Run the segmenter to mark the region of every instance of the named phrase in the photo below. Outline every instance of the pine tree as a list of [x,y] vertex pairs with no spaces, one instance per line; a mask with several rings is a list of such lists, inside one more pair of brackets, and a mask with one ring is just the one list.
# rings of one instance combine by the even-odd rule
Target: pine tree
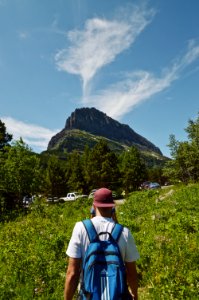
[[67,170],[68,186],[69,187],[71,191],[75,191],[80,192],[84,191],[85,183],[83,174],[81,157],[79,153],[75,150],[69,155]]
[[67,185],[65,175],[66,170],[65,169],[65,165],[63,165],[63,162],[58,159],[55,155],[52,155],[48,160],[46,169],[45,184],[45,193],[50,196],[53,197],[58,197],[63,196],[66,194],[67,190]]
[[141,158],[139,151],[135,147],[131,147],[129,151],[124,152],[121,157],[121,172],[122,178],[121,176],[122,185],[126,194],[127,194],[132,191],[137,190],[141,183],[144,179],[146,175],[146,168]]
[[5,123],[3,123],[0,119],[0,149],[1,149],[5,146],[9,144],[9,143],[12,139],[12,135],[8,133],[7,132],[6,128]]

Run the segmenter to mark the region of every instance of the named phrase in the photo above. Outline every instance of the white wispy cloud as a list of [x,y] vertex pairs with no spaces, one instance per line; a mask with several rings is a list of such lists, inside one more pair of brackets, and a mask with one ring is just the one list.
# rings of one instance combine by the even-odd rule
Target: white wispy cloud
[[19,39],[24,40],[28,38],[30,36],[29,32],[28,32],[24,30],[23,31],[19,31],[18,34]]
[[156,12],[155,10],[144,5],[138,6],[131,5],[117,12],[119,13],[112,19],[95,18],[87,20],[83,29],[79,30],[76,29],[68,32],[67,36],[69,43],[68,47],[57,52],[55,58],[56,64],[58,69],[81,77],[83,84],[83,96],[81,100],[82,105],[93,106],[103,111],[114,118],[118,119],[131,110],[135,106],[167,88],[176,80],[181,76],[183,71],[199,57],[199,45],[193,40],[190,41],[186,52],[183,56],[179,56],[168,68],[164,69],[159,74],[155,74],[141,70],[129,73],[124,79],[111,85],[107,89],[99,91],[98,93],[92,94],[91,83],[93,78],[100,69],[109,63],[114,62],[118,54],[132,46],[135,40],[145,28],[153,19]]
[[18,140],[21,137],[25,143],[27,143],[32,149],[36,149],[39,152],[43,150],[46,150],[49,142],[52,136],[56,134],[56,133],[61,130],[52,130],[32,124],[25,123],[23,122],[10,117],[2,117],[1,119],[5,124],[8,133],[12,134],[14,140]]
[[117,16],[112,20],[97,18],[90,19],[86,21],[84,29],[80,30],[73,30],[68,32],[67,37],[70,45],[65,49],[60,50],[55,57],[56,64],[59,70],[65,71],[72,74],[78,75],[81,77],[83,84],[83,95],[87,94],[88,85],[97,72],[104,66],[114,61],[116,56],[132,45],[136,38],[151,21],[155,13],[155,11],[144,6],[136,7],[138,6],[129,6],[126,8],[119,12]]
[[188,49],[186,53],[176,64],[178,70],[182,70],[192,63],[197,59],[199,58],[199,44],[197,44],[195,40],[190,40],[188,45]]
[[112,117],[118,119],[131,110],[137,105],[169,87],[171,84],[181,76],[183,70],[199,58],[199,45],[192,41],[189,45],[188,49],[184,56],[178,59],[172,64],[170,68],[163,70],[161,76],[155,76],[154,74],[144,71],[131,72],[125,79],[110,86],[105,90],[100,91],[98,94],[87,97],[85,105],[86,104],[89,106],[93,106],[107,113]]

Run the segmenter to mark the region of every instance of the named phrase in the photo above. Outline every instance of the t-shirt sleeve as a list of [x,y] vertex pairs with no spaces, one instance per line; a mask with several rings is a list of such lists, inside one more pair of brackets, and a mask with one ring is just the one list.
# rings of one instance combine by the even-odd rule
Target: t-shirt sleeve
[[128,230],[127,242],[125,254],[125,262],[132,262],[138,260],[140,257],[139,253],[136,246],[135,241],[130,231]]
[[68,245],[68,247],[66,253],[69,257],[74,258],[81,258],[81,247],[80,232],[81,234],[80,222],[79,222],[75,224],[70,241]]

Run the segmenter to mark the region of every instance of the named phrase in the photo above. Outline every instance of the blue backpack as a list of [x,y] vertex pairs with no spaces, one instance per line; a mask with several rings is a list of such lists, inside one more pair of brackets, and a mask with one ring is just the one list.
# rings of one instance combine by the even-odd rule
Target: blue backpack
[[[125,266],[122,258],[120,252],[118,245],[118,241],[123,229],[123,226],[119,224],[115,224],[112,233],[106,232],[97,233],[93,224],[91,220],[84,220],[83,223],[86,229],[89,239],[90,243],[86,251],[82,267],[83,271],[83,275],[81,288],[80,293],[80,299],[85,300],[85,299],[104,300],[113,300],[132,299],[131,295],[129,294],[128,289],[126,282],[126,275]],[[109,238],[104,241],[100,240],[99,236],[103,234],[108,234]]]

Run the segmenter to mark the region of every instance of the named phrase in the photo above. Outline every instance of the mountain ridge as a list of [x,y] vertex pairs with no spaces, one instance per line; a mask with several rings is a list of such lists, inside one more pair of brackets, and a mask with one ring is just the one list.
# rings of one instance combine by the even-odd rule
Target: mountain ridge
[[[73,112],[72,112],[70,117],[68,117],[65,123],[65,127],[61,131],[51,138],[48,145],[47,151],[58,149],[63,153],[64,149],[70,148],[70,153],[73,149],[74,151],[73,147],[67,147],[67,139],[72,136],[74,136],[74,130],[78,130],[84,132],[92,134],[92,135],[112,140],[114,142],[120,143],[125,149],[125,146],[129,147],[134,146],[143,151],[151,151],[158,154],[158,155],[162,155],[162,153],[158,147],[144,137],[135,132],[129,125],[123,124],[113,119],[102,112],[93,107],[91,108],[78,108]],[[75,149],[80,151],[83,149]]]

